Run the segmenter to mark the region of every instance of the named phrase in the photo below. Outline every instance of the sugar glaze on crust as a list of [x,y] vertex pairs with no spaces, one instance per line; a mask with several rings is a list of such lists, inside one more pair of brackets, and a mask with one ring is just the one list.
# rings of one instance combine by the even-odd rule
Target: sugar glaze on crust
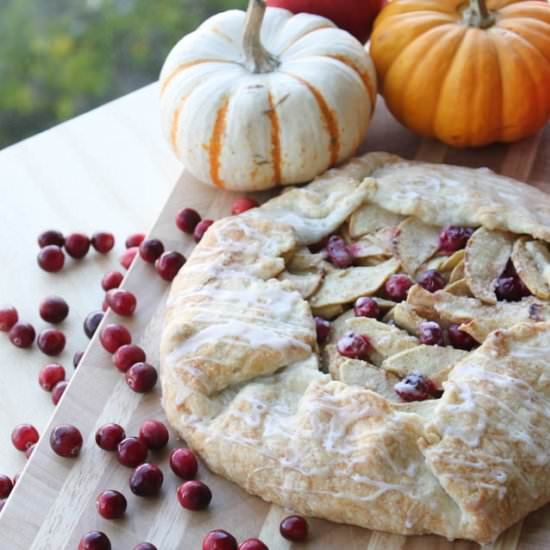
[[[548,241],[550,237],[550,197],[527,186],[485,171],[409,162],[384,153],[370,153],[328,173],[303,188],[293,189],[245,214],[220,220],[210,228],[174,281],[167,304],[161,347],[161,374],[164,408],[170,422],[212,470],[242,486],[246,491],[303,514],[384,531],[405,534],[437,533],[450,539],[465,538],[484,543],[494,540],[503,530],[550,500],[550,464],[546,442],[550,435],[550,320],[536,318],[492,331],[475,351],[468,353],[449,370],[441,399],[400,404],[364,387],[334,379],[322,370],[311,308],[291,282],[279,277],[297,250],[332,233],[367,201],[399,215],[413,215],[427,223],[460,223],[525,234]],[[447,294],[423,299],[422,307],[432,310]],[[463,185],[461,194],[456,191],[457,181]]]

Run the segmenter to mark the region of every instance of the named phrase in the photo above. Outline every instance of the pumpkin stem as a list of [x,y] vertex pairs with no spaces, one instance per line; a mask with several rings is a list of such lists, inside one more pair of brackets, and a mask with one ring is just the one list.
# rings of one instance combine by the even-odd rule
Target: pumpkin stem
[[279,61],[263,47],[260,38],[261,27],[266,8],[265,0],[249,0],[242,40],[243,48],[245,56],[245,65],[251,72],[258,73],[264,73],[271,72],[279,65]]
[[495,17],[493,13],[489,11],[486,4],[486,0],[469,0],[469,7],[464,12],[464,20],[467,25],[483,29],[490,27],[495,23]]

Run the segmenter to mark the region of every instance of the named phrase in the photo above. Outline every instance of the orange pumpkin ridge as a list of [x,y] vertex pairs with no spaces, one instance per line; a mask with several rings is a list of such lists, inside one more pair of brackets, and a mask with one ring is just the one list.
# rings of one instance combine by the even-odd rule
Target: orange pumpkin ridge
[[182,64],[177,67],[161,82],[160,93],[162,97],[168,85],[172,82],[174,78],[187,69],[195,66],[200,64],[211,63],[233,63],[232,61],[228,61],[213,59],[201,59]]
[[344,55],[333,54],[328,57],[339,61],[347,66],[357,73],[361,79],[364,85],[367,90],[371,103],[371,110],[373,113],[376,99],[376,93],[373,86],[368,73],[355,64],[352,59]]
[[271,124],[271,133],[272,155],[274,178],[274,183],[278,185],[282,182],[281,173],[281,154],[279,121],[271,92],[268,92],[268,97],[269,109],[268,114]]
[[173,149],[176,154],[178,154],[177,136],[177,132],[179,124],[181,112],[183,108],[185,102],[188,96],[183,96],[181,99],[172,116],[172,121],[170,135],[170,142]]
[[223,136],[225,128],[227,111],[229,106],[229,96],[226,96],[223,101],[217,112],[212,135],[208,147],[209,155],[210,175],[213,182],[217,187],[224,188],[225,184],[219,175],[220,167],[220,158],[223,142]]

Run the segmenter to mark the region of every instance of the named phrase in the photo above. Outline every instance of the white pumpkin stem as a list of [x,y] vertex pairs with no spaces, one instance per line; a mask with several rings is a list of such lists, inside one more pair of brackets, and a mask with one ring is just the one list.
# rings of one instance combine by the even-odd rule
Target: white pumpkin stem
[[486,4],[486,0],[470,0],[468,8],[464,12],[464,20],[468,25],[483,29],[490,27],[495,23],[495,15],[489,11]]
[[272,72],[279,64],[278,59],[267,51],[263,46],[260,38],[261,28],[266,8],[266,4],[264,0],[249,0],[244,30],[242,40],[243,48],[245,56],[245,65],[251,72],[258,73],[263,73]]

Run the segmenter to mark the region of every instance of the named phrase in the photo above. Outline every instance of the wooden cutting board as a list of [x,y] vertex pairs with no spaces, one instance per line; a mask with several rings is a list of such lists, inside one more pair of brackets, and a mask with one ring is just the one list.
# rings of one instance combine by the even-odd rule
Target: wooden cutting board
[[[160,390],[143,396],[130,391],[100,344],[96,333],[62,400],[56,409],[42,438],[0,516],[0,550],[76,549],[80,538],[85,532],[98,529],[107,533],[115,550],[131,550],[138,542],[151,541],[161,550],[200,550],[204,533],[215,528],[223,528],[233,533],[240,541],[255,536],[262,538],[271,550],[306,549],[424,550],[475,549],[478,545],[464,541],[450,542],[435,536],[404,537],[316,520],[310,520],[311,536],[308,544],[292,545],[279,536],[278,525],[287,512],[249,495],[234,485],[210,473],[201,465],[199,475],[211,488],[214,496],[209,511],[189,513],[179,506],[174,494],[180,482],[167,466],[168,451],[182,444],[172,431],[168,450],[149,455],[149,460],[160,465],[166,475],[161,497],[149,499],[135,497],[128,488],[129,469],[119,465],[114,455],[100,450],[94,443],[95,429],[107,422],[117,422],[124,426],[128,435],[135,435],[141,422],[146,418],[165,419],[160,406]],[[380,103],[362,151],[384,150],[410,158],[476,167],[486,166],[500,173],[522,179],[550,193],[550,124],[537,135],[511,146],[493,146],[475,151],[454,150],[434,141],[421,140],[396,123]],[[163,240],[167,249],[177,249],[188,255],[193,247],[192,239],[182,234],[174,225],[175,213],[184,206],[195,207],[204,217],[219,218],[227,215],[235,195],[202,186],[185,172],[178,181],[151,234]],[[152,267],[139,260],[134,263],[124,285],[138,296],[138,308],[133,320],[125,323],[132,332],[134,340],[146,349],[149,361],[158,366],[158,345],[163,307],[169,285],[157,277]],[[546,506],[511,528],[494,544],[486,547],[496,550],[530,550],[550,548],[550,506]],[[85,443],[80,457],[72,460],[59,458],[50,450],[48,438],[52,427],[63,423],[75,424],[82,432]],[[128,511],[124,520],[104,521],[95,511],[95,497],[105,489],[118,489],[128,497]],[[119,318],[109,313],[102,323],[120,322]]]

